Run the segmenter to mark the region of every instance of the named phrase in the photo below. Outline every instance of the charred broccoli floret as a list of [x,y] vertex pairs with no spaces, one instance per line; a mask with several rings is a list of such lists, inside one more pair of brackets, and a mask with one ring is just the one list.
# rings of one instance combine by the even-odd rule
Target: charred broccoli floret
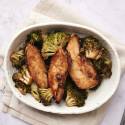
[[15,85],[15,87],[19,90],[21,94],[25,95],[26,93],[26,87],[24,83],[20,82],[16,82]]
[[31,84],[32,82],[32,78],[30,74],[26,65],[22,66],[22,69],[20,71],[22,74],[23,80],[24,78],[24,83],[27,84]]
[[83,43],[83,48],[81,50],[81,54],[84,54],[86,58],[92,59],[91,60],[96,70],[99,77],[99,79],[103,80],[105,78],[109,78],[111,76],[112,72],[111,73],[112,63],[111,58],[109,53],[107,49],[102,46],[99,42],[98,39],[97,39],[92,36],[88,36],[90,37],[84,37],[86,38],[82,39]]
[[31,44],[35,46],[39,49],[43,48],[42,47],[42,35],[41,31],[35,31],[31,32],[28,36],[27,34],[27,38],[26,42]]
[[46,59],[50,56],[54,55],[57,50],[61,47],[61,48],[65,46],[68,41],[69,37],[69,35],[63,32],[55,32],[57,33],[52,33],[48,35],[48,36],[44,38],[43,42],[43,46],[41,52],[43,57]]
[[46,106],[50,105],[52,101],[53,95],[51,88],[46,89],[42,88],[40,88],[39,91],[42,103]]
[[112,74],[112,70],[111,72],[112,66],[112,62],[109,56],[107,55],[105,55],[107,54],[103,52],[103,56],[101,58],[97,60],[93,60],[93,64],[99,76],[99,77],[103,79],[104,78],[109,78]]
[[38,101],[40,102],[40,95],[38,90],[38,86],[34,83],[32,83],[31,88],[31,93],[34,98]]
[[15,82],[15,86],[21,93],[21,94],[25,95],[26,93],[30,93],[31,91],[31,86],[29,85],[27,85],[21,82]]
[[19,49],[19,50],[12,53],[10,57],[10,59],[12,63],[13,66],[17,68],[20,68],[25,62],[25,58],[24,49]]
[[12,77],[13,81],[17,82],[21,82],[27,85],[30,85],[32,82],[32,77],[31,77],[27,67],[24,65],[23,65],[19,71],[20,72],[14,73]]
[[83,52],[86,57],[87,58],[91,59],[95,59],[96,60],[100,58],[102,54],[102,49],[100,44],[98,40],[99,39],[97,39],[92,36],[88,36],[90,37],[85,37],[83,40],[83,48],[81,50],[82,54]]
[[68,80],[66,84],[67,84],[65,90],[66,88],[66,97],[65,102],[66,100],[66,105],[70,107],[75,106],[81,107],[82,106],[85,104],[85,100],[87,97],[87,91],[79,89],[80,88],[77,88],[73,82],[74,81]]

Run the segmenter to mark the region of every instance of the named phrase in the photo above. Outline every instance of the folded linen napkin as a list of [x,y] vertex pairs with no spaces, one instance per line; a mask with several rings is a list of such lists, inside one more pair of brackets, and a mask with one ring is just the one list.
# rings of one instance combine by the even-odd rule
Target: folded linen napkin
[[[67,124],[78,125],[99,125],[105,114],[106,109],[109,102],[103,105],[103,106],[96,110],[85,114],[75,115],[61,115],[48,113],[36,110],[24,104],[15,98],[12,93],[8,86],[4,81],[3,87],[2,85],[0,89],[3,93],[3,102],[1,108],[2,111],[10,114],[13,116],[25,121],[26,122],[33,125],[59,125],[57,124],[63,125]],[[35,7],[35,8],[28,19],[27,20],[21,27],[38,23],[43,23],[49,21],[57,21],[55,20],[64,21],[73,22],[86,25],[91,26],[89,22],[85,19],[77,14],[73,9],[68,6],[64,6],[57,1],[56,3],[55,0],[48,1],[50,0],[45,0],[47,1],[41,2]]]

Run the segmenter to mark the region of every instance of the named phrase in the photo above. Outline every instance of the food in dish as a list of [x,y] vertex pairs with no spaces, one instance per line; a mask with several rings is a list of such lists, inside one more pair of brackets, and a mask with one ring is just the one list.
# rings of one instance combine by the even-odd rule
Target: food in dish
[[55,101],[58,105],[63,99],[66,105],[70,107],[75,106],[80,107],[84,105],[87,98],[89,92],[97,89],[104,79],[111,77],[112,73],[112,63],[111,59],[110,54],[107,49],[103,46],[99,40],[93,36],[86,36],[81,39],[77,33],[58,32],[54,32],[43,33],[39,30],[40,31],[33,31],[27,35],[27,39],[24,43],[22,47],[19,48],[10,55],[10,61],[12,62],[12,66],[18,70],[13,74],[12,78],[15,83],[15,87],[24,95],[26,94],[30,94],[39,102],[46,106],[52,105]]
[[69,34],[68,34],[64,32],[58,32],[54,33],[51,33],[47,35],[44,34],[43,37],[43,46],[41,50],[41,52],[42,56],[46,59],[50,56],[54,55],[59,48],[65,47],[67,42],[68,42],[69,38]]
[[91,61],[89,61],[83,56],[80,57],[79,52],[80,54],[80,50],[79,39],[77,35],[72,35],[67,46],[67,50],[69,54],[69,59],[70,57],[71,62],[69,66],[69,73],[71,77],[78,88],[79,87],[81,89],[89,89],[95,87],[98,83],[97,75],[96,71],[90,62]]
[[48,80],[49,84],[52,89],[54,97],[57,103],[59,103],[61,100],[63,96],[64,92],[64,83],[66,79],[68,71],[68,61],[67,56],[63,49],[61,47],[54,55],[51,60],[50,65],[48,72]]
[[44,61],[42,58],[42,57],[39,52],[37,48],[34,46],[30,44],[27,44],[26,49],[25,47],[26,59],[27,66],[31,75],[33,79],[40,88],[46,88],[48,87],[47,76],[47,72]]

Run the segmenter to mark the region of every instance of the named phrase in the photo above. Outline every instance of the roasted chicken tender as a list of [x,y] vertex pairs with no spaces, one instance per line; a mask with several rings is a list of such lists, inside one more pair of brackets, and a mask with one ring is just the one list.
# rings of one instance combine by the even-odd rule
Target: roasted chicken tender
[[49,70],[48,73],[48,80],[49,84],[52,89],[54,97],[57,103],[59,103],[61,100],[63,96],[64,92],[64,82],[65,82],[68,70],[68,65],[67,56],[63,49],[59,49],[53,57],[52,57]]
[[69,42],[67,46],[67,50],[69,54],[70,58],[69,69],[69,73],[71,77],[77,86],[78,87],[81,89],[89,89],[94,87],[98,84],[97,75],[97,74],[94,68],[85,57],[80,57],[79,54],[79,41],[78,36],[73,34],[71,37]]
[[40,53],[36,47],[30,44],[29,43],[26,47],[26,58],[28,67],[30,74],[31,75],[33,79],[40,88],[46,88],[48,87],[47,78],[47,72],[44,61],[40,54]]

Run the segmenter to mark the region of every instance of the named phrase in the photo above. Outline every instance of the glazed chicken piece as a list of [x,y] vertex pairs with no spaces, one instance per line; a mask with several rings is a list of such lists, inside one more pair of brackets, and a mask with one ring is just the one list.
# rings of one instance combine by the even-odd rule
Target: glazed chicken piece
[[89,89],[94,87],[98,84],[97,75],[97,74],[94,68],[85,57],[80,57],[79,54],[79,48],[80,48],[78,36],[73,34],[71,37],[69,42],[67,46],[67,50],[70,57],[70,61],[67,62],[71,62],[69,64],[69,73],[71,77],[77,86],[78,87],[81,89]]
[[49,70],[48,73],[48,80],[49,84],[52,89],[54,97],[57,103],[61,103],[60,102],[63,96],[64,92],[64,82],[65,82],[68,70],[68,65],[67,56],[63,49],[59,49],[53,57],[52,57]]
[[48,87],[47,78],[47,72],[44,61],[40,54],[40,53],[36,47],[30,44],[29,43],[26,47],[26,58],[28,67],[30,74],[31,75],[33,79],[40,88],[46,88]]

